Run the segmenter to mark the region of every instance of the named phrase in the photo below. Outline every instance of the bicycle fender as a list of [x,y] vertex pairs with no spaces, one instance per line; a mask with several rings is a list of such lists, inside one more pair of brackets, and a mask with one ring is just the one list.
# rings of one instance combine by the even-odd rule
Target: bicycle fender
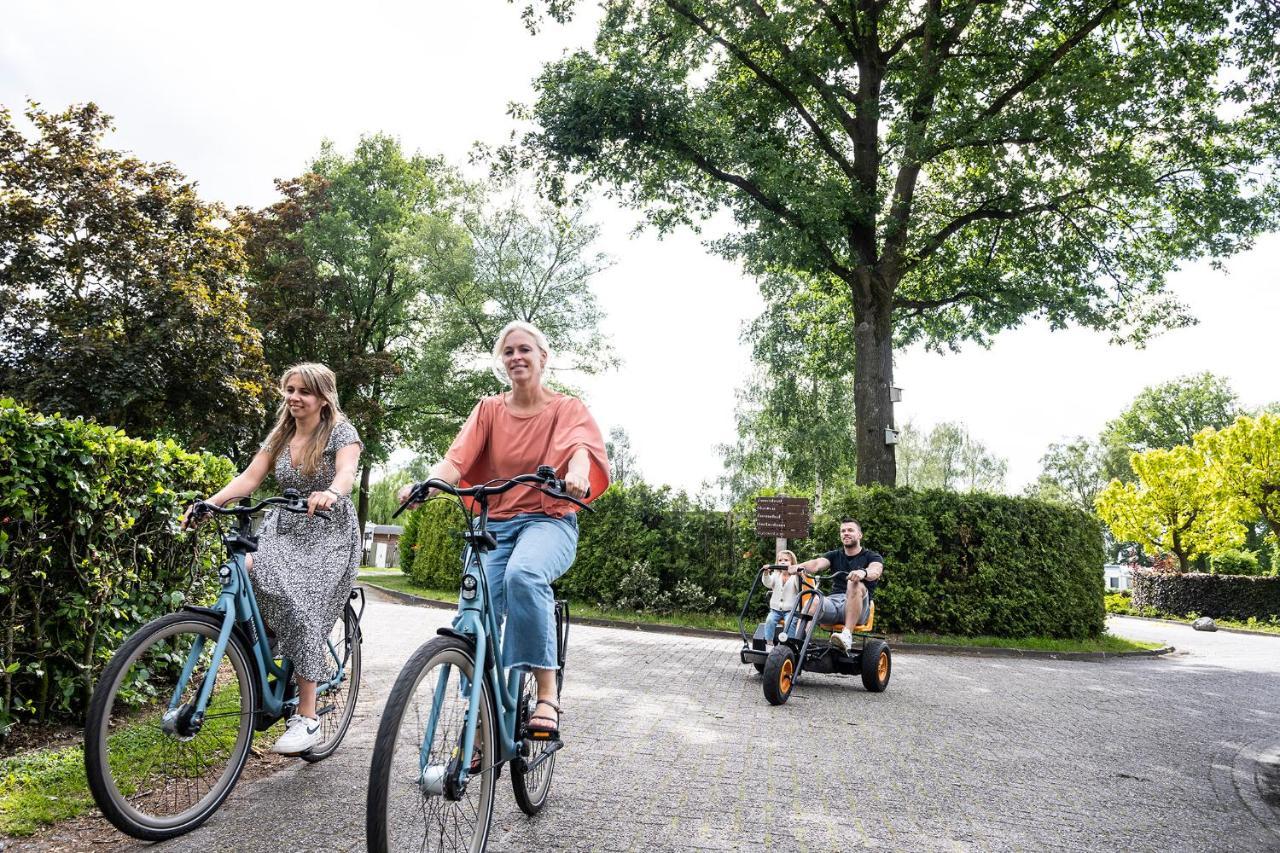
[[446,626],[437,629],[437,634],[441,636],[446,636],[461,640],[467,644],[471,648],[474,657],[475,644],[475,639],[472,635],[461,632],[451,627]]

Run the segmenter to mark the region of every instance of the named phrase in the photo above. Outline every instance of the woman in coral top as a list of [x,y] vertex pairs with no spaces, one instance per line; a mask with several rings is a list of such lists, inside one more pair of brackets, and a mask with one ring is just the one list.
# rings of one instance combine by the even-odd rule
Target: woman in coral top
[[[609,485],[609,467],[600,430],[582,401],[551,390],[541,383],[550,351],[545,336],[533,325],[515,320],[501,330],[493,351],[495,374],[510,385],[510,391],[480,400],[442,460],[433,467],[429,476],[465,487],[534,472],[541,464],[551,465],[565,482],[565,492],[587,502],[599,496]],[[555,675],[557,665],[552,582],[569,569],[575,557],[578,533],[575,505],[531,489],[517,488],[491,499],[489,529],[499,545],[484,561],[489,590],[500,621],[505,613],[507,623],[503,644],[503,666],[531,668],[538,685],[538,708],[527,725],[559,737],[559,707],[557,703]],[[400,492],[401,501],[408,498],[412,485]]]

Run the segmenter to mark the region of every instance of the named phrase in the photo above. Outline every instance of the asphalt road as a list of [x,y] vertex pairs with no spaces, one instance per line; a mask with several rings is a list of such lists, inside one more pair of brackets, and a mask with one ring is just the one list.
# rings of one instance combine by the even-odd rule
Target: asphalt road
[[[888,691],[869,695],[855,678],[805,675],[785,706],[768,706],[755,670],[738,662],[737,642],[578,626],[573,629],[564,698],[566,746],[557,763],[550,805],[531,820],[515,807],[506,773],[500,780],[491,850],[707,851],[712,850],[837,851],[860,848],[912,851],[1063,850],[1238,851],[1280,848],[1280,638],[1197,632],[1179,625],[1115,618],[1111,629],[1126,636],[1167,642],[1179,650],[1166,657],[1094,662],[898,654]],[[389,687],[405,657],[451,614],[373,599],[365,616],[365,670],[359,710],[345,745],[325,763],[296,765],[241,787],[203,829],[155,848],[164,851],[361,850],[364,846],[364,804],[371,744]]]

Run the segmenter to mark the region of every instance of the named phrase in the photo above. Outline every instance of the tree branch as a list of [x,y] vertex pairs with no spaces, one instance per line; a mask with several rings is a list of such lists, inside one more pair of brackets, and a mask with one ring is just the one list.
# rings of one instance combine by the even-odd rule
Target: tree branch
[[1113,13],[1118,10],[1123,0],[1109,0],[1100,10],[1064,41],[1051,53],[1043,63],[1031,69],[1019,80],[999,96],[979,115],[979,119],[991,118],[1002,111],[1007,104],[1032,85],[1045,77],[1061,59],[1103,23]]
[[768,195],[758,186],[747,178],[721,169],[699,152],[680,142],[672,142],[673,147],[697,167],[719,181],[738,187],[759,205],[792,225],[802,234],[810,238],[813,245],[817,247],[831,271],[847,281],[851,274],[849,268],[841,263],[829,246],[824,241],[811,239],[808,224],[797,214],[780,201]]
[[743,49],[717,33],[706,19],[695,14],[693,10],[676,0],[667,0],[667,6],[687,20],[718,44],[727,50],[794,109],[809,128],[819,146],[838,166],[853,184],[857,186],[857,178],[852,165],[836,148],[827,134],[794,92],[774,76],[770,74]]

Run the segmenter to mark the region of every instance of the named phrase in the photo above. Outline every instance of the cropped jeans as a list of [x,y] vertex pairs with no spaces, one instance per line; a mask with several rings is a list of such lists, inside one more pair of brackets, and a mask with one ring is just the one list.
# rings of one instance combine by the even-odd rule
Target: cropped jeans
[[503,639],[502,665],[554,669],[558,667],[554,617],[554,595],[550,584],[567,571],[575,559],[578,534],[576,513],[558,519],[539,513],[528,513],[497,521],[489,520],[488,529],[497,540],[497,548],[482,556],[491,601]]

